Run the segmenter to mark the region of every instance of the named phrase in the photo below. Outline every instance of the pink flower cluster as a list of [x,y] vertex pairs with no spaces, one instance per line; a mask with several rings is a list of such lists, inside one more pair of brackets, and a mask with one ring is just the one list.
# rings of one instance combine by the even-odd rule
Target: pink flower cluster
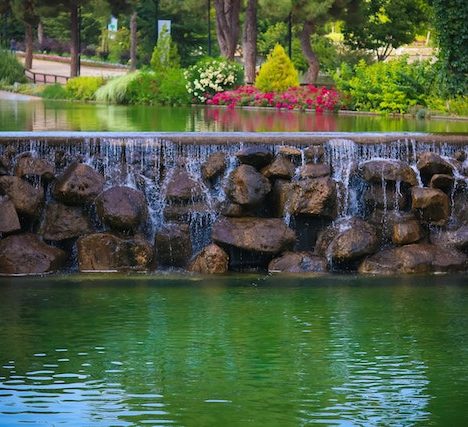
[[269,92],[263,93],[253,86],[241,86],[234,90],[226,91],[217,93],[207,99],[206,104],[211,105],[224,105],[232,108],[239,106],[274,107],[278,109],[295,110],[313,110],[317,112],[330,111],[335,111],[339,108],[340,100],[339,94],[334,89],[328,89],[324,87],[318,88],[312,85],[293,87],[282,93]]

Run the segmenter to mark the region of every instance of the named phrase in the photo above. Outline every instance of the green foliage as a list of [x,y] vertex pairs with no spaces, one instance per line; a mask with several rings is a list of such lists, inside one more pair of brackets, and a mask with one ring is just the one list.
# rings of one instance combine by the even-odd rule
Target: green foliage
[[69,98],[76,100],[93,100],[96,92],[106,81],[101,77],[93,76],[83,76],[70,79],[67,83],[65,87],[66,92]]
[[113,38],[109,40],[108,46],[109,52],[109,60],[113,62],[120,63],[127,63],[129,59],[130,55],[130,32],[128,28],[122,26],[117,32],[113,34]]
[[267,61],[261,67],[255,82],[255,86],[263,92],[283,92],[289,88],[299,86],[298,73],[293,64],[281,45],[277,44],[268,57]]
[[119,103],[132,104],[153,104],[157,103],[158,85],[158,81],[156,75],[153,71],[136,71],[134,78],[130,79],[127,86],[126,94],[124,98],[124,102]]
[[468,95],[468,8],[466,0],[431,0],[434,13],[434,21],[439,42],[439,62],[440,70],[439,85],[444,95],[453,97],[455,95]]
[[173,42],[171,37],[165,26],[164,26],[163,30],[159,36],[158,41],[153,51],[150,64],[152,69],[156,72],[161,72],[167,69],[172,68],[178,68],[180,65],[180,59],[177,48],[177,45]]
[[110,80],[96,91],[95,96],[96,101],[101,102],[113,104],[128,104],[130,96],[129,95],[129,90],[128,90],[130,83],[138,77],[139,72],[133,72],[122,76],[116,77]]
[[159,89],[157,93],[156,100],[159,104],[178,105],[185,105],[190,103],[191,98],[187,90],[187,82],[184,75],[184,71],[179,68],[170,68],[161,73],[156,77],[159,85]]
[[44,85],[42,92],[40,94],[43,98],[48,99],[67,99],[68,97],[68,93],[63,85],[59,84],[53,84],[51,85]]
[[200,60],[194,65],[190,67],[185,71],[184,75],[187,81],[186,86],[188,93],[192,95],[200,102],[205,102],[207,94],[212,95],[219,92],[233,88],[240,85],[243,81],[243,67],[236,62],[230,61],[225,58],[204,58]]
[[431,64],[427,62],[408,64],[406,58],[387,62],[379,62],[368,66],[363,60],[353,68],[343,63],[341,68],[334,76],[338,89],[350,98],[349,107],[360,111],[393,112],[404,113],[410,111],[416,105],[427,106],[427,97],[431,90],[435,76]]
[[17,59],[15,55],[6,50],[0,50],[0,80],[5,84],[12,84],[16,82],[20,83],[26,81],[24,74],[24,69],[20,62]]

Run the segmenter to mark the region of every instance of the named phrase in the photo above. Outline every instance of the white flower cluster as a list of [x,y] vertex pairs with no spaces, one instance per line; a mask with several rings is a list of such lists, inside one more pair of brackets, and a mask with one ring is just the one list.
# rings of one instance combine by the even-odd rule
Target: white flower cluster
[[187,81],[187,91],[200,101],[203,102],[206,100],[206,94],[213,94],[224,90],[233,86],[236,80],[236,75],[238,71],[235,64],[231,64],[225,61],[220,61],[214,60],[203,64],[207,66],[196,65],[191,67],[185,71],[185,77]]

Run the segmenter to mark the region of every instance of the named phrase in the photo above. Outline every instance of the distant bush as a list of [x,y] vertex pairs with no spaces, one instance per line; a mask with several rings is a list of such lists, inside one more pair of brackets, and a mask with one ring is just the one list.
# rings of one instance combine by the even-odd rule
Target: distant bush
[[268,57],[265,63],[261,67],[255,82],[255,86],[260,90],[264,92],[284,92],[289,88],[299,86],[298,73],[293,64],[281,45],[277,44]]
[[65,89],[67,93],[69,98],[77,100],[81,100],[85,101],[90,100],[94,100],[96,91],[106,82],[102,77],[94,76],[80,76],[68,80],[67,84],[65,85]]
[[241,65],[235,62],[222,58],[203,58],[194,65],[188,68],[184,74],[187,81],[186,87],[189,94],[195,98],[198,102],[205,102],[207,95],[213,95],[218,92],[233,88],[240,85],[243,80],[243,70]]
[[138,78],[139,72],[133,72],[122,76],[116,77],[111,79],[103,86],[98,89],[95,94],[95,100],[99,102],[109,103],[114,104],[129,104],[131,97],[129,91],[129,87],[132,82]]
[[181,105],[190,104],[191,98],[187,90],[187,82],[184,75],[184,71],[179,68],[166,69],[166,71],[157,75],[157,80],[159,86],[156,99],[158,103],[162,104],[177,105]]
[[138,71],[132,74],[136,75],[128,81],[124,104],[125,103],[130,104],[153,104],[157,103],[158,88],[159,84],[156,75],[153,71],[145,70],[147,71]]
[[5,50],[0,50],[0,80],[5,84],[12,84],[16,82],[21,83],[26,81],[24,73],[24,68],[18,60],[15,55]]
[[152,70],[156,72],[161,72],[170,68],[174,69],[180,67],[180,57],[178,53],[177,46],[173,41],[165,25],[158,38],[157,44],[154,48],[150,62]]
[[43,98],[50,99],[66,99],[68,98],[68,94],[64,86],[60,84],[52,84],[50,85],[44,85],[42,92],[40,94]]

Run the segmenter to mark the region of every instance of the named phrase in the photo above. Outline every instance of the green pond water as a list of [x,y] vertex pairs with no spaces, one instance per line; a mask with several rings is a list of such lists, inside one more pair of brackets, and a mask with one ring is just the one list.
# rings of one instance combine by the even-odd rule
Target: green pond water
[[72,275],[38,278],[0,278],[0,425],[97,426],[153,426],[170,424],[180,426],[468,426],[468,284],[465,276],[410,276],[402,278],[365,278],[353,276],[306,278],[249,275],[199,279],[188,276],[106,276]]
[[447,119],[441,120],[422,120],[376,116],[367,116],[303,113],[289,111],[211,108],[130,106],[113,106],[41,100],[29,101],[0,99],[0,131],[52,131],[57,130],[92,131],[268,131],[295,132],[299,131],[380,132],[468,132],[468,122]]

